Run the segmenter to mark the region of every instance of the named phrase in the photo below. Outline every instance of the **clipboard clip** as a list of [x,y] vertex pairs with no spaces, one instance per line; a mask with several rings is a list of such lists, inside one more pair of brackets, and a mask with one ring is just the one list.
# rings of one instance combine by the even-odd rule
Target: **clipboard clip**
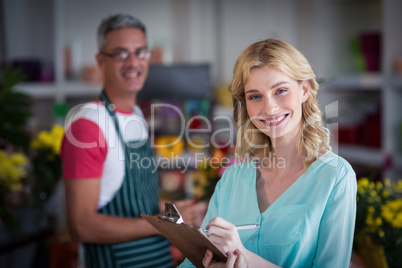
[[184,221],[181,215],[175,205],[171,203],[167,203],[166,201],[165,206],[165,215],[163,216],[159,216],[159,218],[178,224],[180,224],[184,223]]

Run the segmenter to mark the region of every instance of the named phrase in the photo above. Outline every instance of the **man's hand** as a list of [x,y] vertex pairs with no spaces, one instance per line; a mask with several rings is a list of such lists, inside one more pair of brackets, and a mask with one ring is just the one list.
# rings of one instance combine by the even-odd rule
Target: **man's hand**
[[174,202],[174,203],[182,216],[185,223],[191,225],[192,225],[197,228],[201,227],[202,222],[207,210],[208,205],[207,202],[198,202],[194,203],[194,200],[190,199],[186,200],[185,200]]

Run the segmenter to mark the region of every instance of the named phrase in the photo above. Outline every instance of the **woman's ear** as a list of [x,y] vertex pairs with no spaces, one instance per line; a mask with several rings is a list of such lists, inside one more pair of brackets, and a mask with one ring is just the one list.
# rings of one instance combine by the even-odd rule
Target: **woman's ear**
[[310,94],[310,91],[311,85],[309,80],[305,80],[301,82],[300,87],[301,85],[302,95],[302,102],[308,101],[307,100]]

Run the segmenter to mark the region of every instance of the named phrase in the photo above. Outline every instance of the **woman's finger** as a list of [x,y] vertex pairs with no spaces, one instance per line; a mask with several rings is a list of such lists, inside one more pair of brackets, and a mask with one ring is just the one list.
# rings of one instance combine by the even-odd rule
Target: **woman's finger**
[[231,223],[219,217],[215,217],[209,222],[206,228],[208,229],[208,228],[212,226],[216,226],[220,228],[230,230],[228,229],[235,228],[235,226]]
[[[215,268],[229,268],[236,267],[235,265],[237,257],[237,255],[236,255],[231,252],[229,252],[227,253],[228,257],[226,263],[220,262],[216,262],[212,260],[213,256],[213,253],[209,250],[207,250],[202,262],[202,263],[204,267]],[[240,267],[244,267],[246,266],[242,266]]]
[[225,267],[235,267],[235,263],[236,263],[237,256],[231,252],[228,252],[227,255],[228,255],[228,259],[227,259]]
[[206,252],[202,261],[202,263],[204,267],[208,267],[210,264],[212,260],[213,256],[213,254],[211,250],[210,252],[209,248]]
[[245,258],[241,251],[240,250],[236,250],[234,254],[237,256],[236,261],[234,267],[237,268],[243,268],[247,267],[245,260]]

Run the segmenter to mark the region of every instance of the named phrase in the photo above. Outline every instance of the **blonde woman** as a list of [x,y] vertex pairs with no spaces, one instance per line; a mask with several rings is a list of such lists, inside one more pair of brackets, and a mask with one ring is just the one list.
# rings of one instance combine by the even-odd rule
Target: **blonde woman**
[[[244,161],[229,167],[220,180],[212,197],[202,227],[208,229],[207,236],[224,252],[229,256],[227,263],[215,263],[211,252],[207,251],[203,261],[204,267],[349,267],[354,230],[356,207],[356,175],[348,162],[332,152],[329,143],[329,131],[322,126],[321,116],[316,97],[318,87],[313,70],[303,55],[295,48],[281,40],[269,39],[249,45],[240,55],[234,67],[232,80],[229,86],[234,106],[234,118],[238,131],[236,150],[237,156]],[[259,224],[258,228],[246,230],[237,230],[235,225]],[[192,265],[186,260],[181,267]]]

